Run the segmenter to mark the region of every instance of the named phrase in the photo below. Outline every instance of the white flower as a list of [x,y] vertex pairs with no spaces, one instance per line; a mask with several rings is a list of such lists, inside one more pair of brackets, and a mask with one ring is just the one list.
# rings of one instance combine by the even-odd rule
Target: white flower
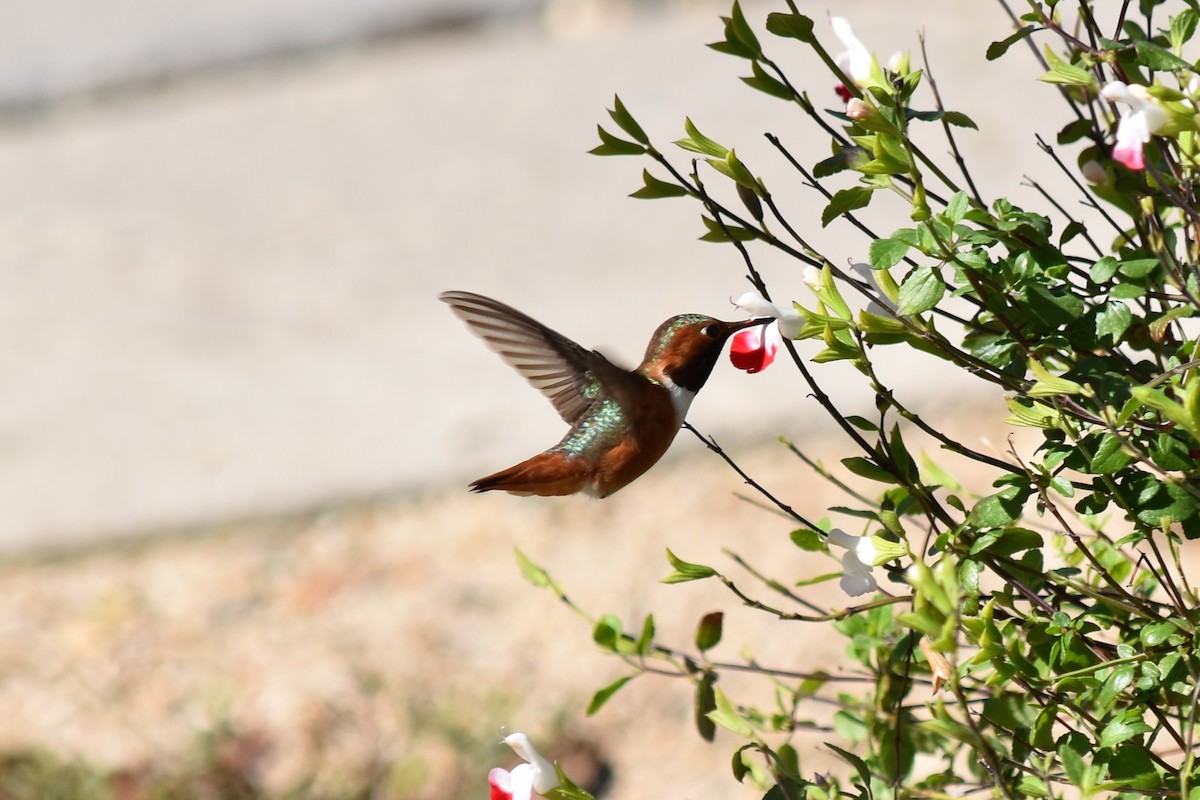
[[1128,109],[1123,109],[1116,133],[1116,145],[1113,151],[1113,158],[1130,169],[1139,170],[1145,168],[1143,148],[1150,140],[1152,134],[1159,133],[1169,121],[1169,114],[1149,93],[1144,85],[1127,85],[1117,80],[1104,86],[1100,94],[1105,99],[1127,105]]
[[518,732],[505,737],[501,740],[528,763],[516,766],[511,772],[500,768],[491,769],[488,778],[492,789],[491,800],[530,800],[534,791],[541,795],[556,788],[559,784],[555,767],[536,750],[527,736]]
[[849,596],[856,597],[876,591],[879,587],[873,575],[872,565],[878,553],[870,537],[853,536],[836,527],[830,531],[827,538],[829,544],[845,548],[846,552],[841,559],[844,573],[840,581],[841,588]]
[[869,80],[873,58],[872,54],[854,33],[848,21],[842,17],[830,17],[830,24],[835,34],[846,49],[841,53],[835,56],[835,62],[842,71],[857,85],[862,85]]
[[804,324],[804,318],[794,307],[777,305],[765,299],[762,294],[756,291],[751,291],[744,294],[736,300],[732,301],[735,307],[751,316],[772,317],[776,319],[782,336],[791,339],[798,335]]

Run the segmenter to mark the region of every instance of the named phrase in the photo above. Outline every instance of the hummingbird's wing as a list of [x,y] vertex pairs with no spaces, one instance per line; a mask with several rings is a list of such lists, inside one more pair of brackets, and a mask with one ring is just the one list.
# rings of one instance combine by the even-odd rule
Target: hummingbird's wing
[[472,331],[550,400],[564,421],[572,425],[583,415],[601,393],[602,386],[596,372],[607,374],[612,370],[619,370],[599,353],[587,350],[571,340],[507,305],[481,295],[462,291],[448,291],[439,295],[468,326]]

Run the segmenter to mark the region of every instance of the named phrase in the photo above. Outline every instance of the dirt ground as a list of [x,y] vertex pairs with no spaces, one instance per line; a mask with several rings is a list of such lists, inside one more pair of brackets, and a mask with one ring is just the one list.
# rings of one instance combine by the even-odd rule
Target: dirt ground
[[[396,798],[484,797],[487,769],[513,760],[498,742],[501,730],[523,730],[550,755],[573,756],[580,772],[602,763],[612,770],[611,797],[729,798],[762,796],[728,777],[733,739],[720,731],[714,744],[702,742],[691,723],[691,688],[683,680],[645,676],[633,682],[589,720],[582,713],[592,693],[632,669],[595,649],[588,621],[522,578],[513,554],[516,547],[558,579],[573,602],[592,615],[615,614],[634,632],[652,611],[661,643],[690,650],[695,623],[710,610],[726,611],[725,639],[710,655],[714,660],[739,661],[749,654],[765,665],[796,670],[818,667],[837,672],[843,641],[823,626],[779,622],[743,607],[716,580],[664,586],[665,551],[724,570],[746,591],[795,611],[721,553],[727,547],[785,585],[837,569],[837,563],[790,544],[791,522],[738,497],[746,488],[731,470],[684,431],[666,463],[606,501],[475,496],[456,486],[437,493],[166,536],[69,556],[20,559],[0,566],[0,702],[8,721],[0,727],[0,751],[39,749],[133,775],[163,770],[212,745],[248,781],[271,792],[329,796],[366,783],[386,787]],[[847,499],[775,442],[734,452],[740,465],[797,511],[817,519]],[[835,733],[802,734],[795,740],[806,773],[837,765],[820,745]],[[737,676],[721,684],[733,698],[771,705],[771,690],[764,680]],[[831,608],[849,603],[833,581],[801,591],[805,597]],[[849,453],[833,439],[806,444],[806,453],[826,460]],[[810,718],[827,723],[829,710],[814,703]]]

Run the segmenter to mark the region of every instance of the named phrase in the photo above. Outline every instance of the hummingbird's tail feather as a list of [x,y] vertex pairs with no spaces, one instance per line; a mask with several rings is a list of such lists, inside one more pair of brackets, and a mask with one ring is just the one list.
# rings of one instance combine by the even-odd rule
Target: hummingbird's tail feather
[[586,460],[559,452],[547,451],[534,456],[518,464],[474,481],[469,485],[473,492],[483,492],[496,490],[508,492],[515,495],[560,496],[573,494],[582,490],[590,493],[593,468]]

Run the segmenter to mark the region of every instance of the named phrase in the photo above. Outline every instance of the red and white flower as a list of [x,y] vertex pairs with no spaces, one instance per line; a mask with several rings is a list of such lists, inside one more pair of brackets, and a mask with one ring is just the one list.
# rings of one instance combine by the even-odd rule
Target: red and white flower
[[1105,99],[1125,105],[1118,123],[1113,158],[1131,170],[1142,170],[1145,165],[1143,149],[1153,134],[1162,132],[1170,120],[1170,114],[1149,93],[1146,87],[1141,85],[1128,85],[1118,81],[1113,81],[1104,86],[1100,93]]
[[554,766],[535,749],[527,736],[522,733],[512,733],[501,740],[515,751],[526,763],[518,765],[511,771],[500,768],[491,769],[488,778],[491,789],[490,800],[531,800],[535,792],[542,795],[556,788],[559,784],[557,773]]
[[734,335],[731,345],[730,358],[734,366],[751,374],[759,372],[773,362],[783,337],[795,338],[804,324],[804,318],[793,308],[780,306],[769,301],[759,292],[751,290],[732,302],[736,307],[752,317],[771,317],[776,320],[770,324],[752,326]]

